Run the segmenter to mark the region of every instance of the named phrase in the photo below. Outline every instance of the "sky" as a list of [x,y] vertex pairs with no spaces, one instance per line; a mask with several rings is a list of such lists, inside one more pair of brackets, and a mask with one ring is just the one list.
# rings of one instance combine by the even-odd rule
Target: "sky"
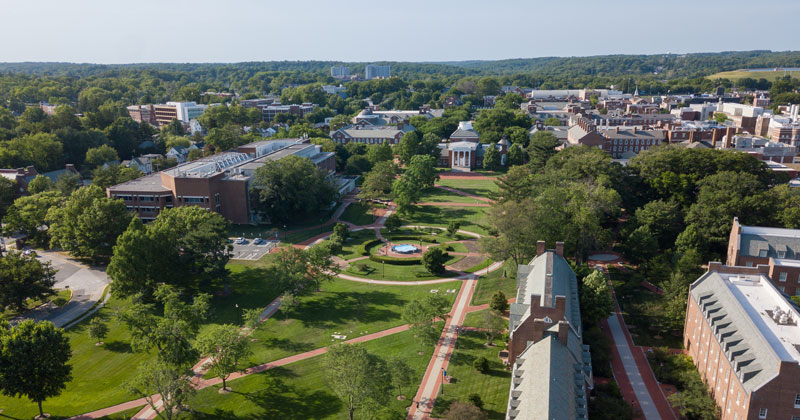
[[308,60],[357,62],[380,61],[444,61],[614,54],[654,54],[766,49],[777,51],[800,49],[795,36],[790,36],[800,13],[800,0],[547,0],[398,0],[390,1],[310,0],[69,0],[0,0],[0,62],[41,61],[104,63],[175,62],[218,62]]

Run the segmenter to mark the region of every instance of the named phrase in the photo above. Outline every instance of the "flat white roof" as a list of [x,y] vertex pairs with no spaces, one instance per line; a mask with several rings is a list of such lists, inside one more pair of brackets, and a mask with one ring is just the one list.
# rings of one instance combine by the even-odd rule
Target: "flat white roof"
[[783,266],[800,267],[800,260],[788,259],[780,259],[776,258],[775,260],[774,258],[775,265]]
[[[750,319],[781,360],[788,361],[800,362],[800,352],[794,345],[800,345],[800,314],[772,284],[765,275],[746,275],[723,273],[718,273]],[[777,309],[786,312],[791,320],[789,324],[783,325],[773,320],[770,315]]]
[[741,225],[741,234],[748,234],[759,235],[772,236],[783,237],[800,238],[800,230],[796,229],[790,229],[769,227],[749,226]]

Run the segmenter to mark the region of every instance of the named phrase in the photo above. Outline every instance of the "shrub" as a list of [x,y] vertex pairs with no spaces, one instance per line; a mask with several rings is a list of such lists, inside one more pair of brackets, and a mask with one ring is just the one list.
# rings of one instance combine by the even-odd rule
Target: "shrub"
[[370,260],[375,262],[391,264],[396,265],[415,265],[420,264],[422,258],[406,258],[394,257],[379,255],[370,255]]
[[434,247],[429,249],[423,254],[422,260],[424,267],[432,274],[441,274],[446,270],[444,265],[448,258],[448,254],[439,247]]
[[384,225],[389,231],[393,231],[399,228],[402,224],[402,222],[399,216],[398,217],[396,213],[392,213],[389,217],[386,218]]
[[370,255],[369,250],[372,247],[383,242],[379,239],[375,239],[366,242],[358,247],[358,251],[361,255],[366,256]]
[[492,295],[489,307],[493,310],[498,311],[496,312],[504,313],[509,307],[506,296],[502,291],[498,290]]
[[481,357],[476,358],[473,362],[473,367],[478,371],[482,373],[487,373],[489,370],[489,363],[486,357],[481,356]]

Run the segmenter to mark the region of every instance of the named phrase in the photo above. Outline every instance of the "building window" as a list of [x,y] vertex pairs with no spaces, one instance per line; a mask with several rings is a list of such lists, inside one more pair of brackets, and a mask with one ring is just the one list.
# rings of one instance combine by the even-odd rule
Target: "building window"
[[763,249],[759,250],[759,257],[767,257],[768,250],[766,249]]
[[747,261],[746,264],[747,267],[751,267],[753,266],[753,262],[751,261]]
[[767,413],[768,409],[766,408],[760,408],[759,411],[759,419],[766,419],[767,417]]
[[794,407],[796,408],[800,408],[800,394],[796,394],[794,402]]
[[783,250],[779,251],[777,251],[778,258],[785,258],[785,251]]
[[779,275],[779,281],[784,282],[786,281],[787,277],[787,273],[785,272],[781,272]]

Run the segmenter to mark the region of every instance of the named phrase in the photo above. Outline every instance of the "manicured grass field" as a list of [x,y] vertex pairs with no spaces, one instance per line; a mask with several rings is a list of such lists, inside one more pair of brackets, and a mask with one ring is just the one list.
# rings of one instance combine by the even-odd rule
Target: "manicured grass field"
[[345,335],[349,339],[391,328],[403,324],[401,318],[402,308],[407,302],[430,295],[430,289],[437,289],[452,302],[456,294],[445,294],[446,289],[459,289],[461,284],[457,281],[429,286],[390,286],[361,283],[338,279],[330,283],[323,284],[320,291],[299,298],[300,303],[296,309],[290,313],[287,321],[283,311],[279,311],[257,329],[253,337],[259,340],[250,346],[254,353],[246,364],[256,365],[329,345],[339,341],[332,338],[332,334]]
[[[458,274],[451,272],[446,272],[441,275],[432,275],[423,268],[421,264],[413,265],[402,265],[384,264],[366,259],[357,261],[352,264],[343,272],[347,274],[370,279],[380,280],[403,281],[412,281],[429,280],[439,278],[454,277]],[[368,270],[362,271],[357,267],[362,264],[365,264]]]
[[465,253],[469,252],[467,248],[461,243],[449,243],[451,244],[447,244],[444,246],[450,247],[452,252],[461,252]]
[[376,219],[370,212],[370,207],[359,203],[350,203],[348,206],[340,217],[341,220],[349,222],[359,226],[372,224]]
[[490,266],[494,261],[490,258],[486,258],[481,262],[463,271],[473,273],[480,273],[482,269],[483,270]]
[[487,234],[485,227],[486,222],[485,207],[448,207],[426,206],[417,206],[413,213],[400,216],[404,224],[446,227],[452,219],[461,223],[460,229],[467,231],[485,235]]
[[[488,303],[492,295],[498,290],[503,291],[508,299],[516,296],[516,267],[510,258],[502,268],[489,273],[488,275],[482,275],[479,279],[473,295],[472,304],[477,305]],[[502,278],[505,270],[506,277]],[[478,271],[479,275],[482,272]]]
[[302,231],[285,234],[281,233],[279,238],[281,242],[289,244],[295,244],[299,243],[323,233],[331,232],[333,228],[334,224],[328,224],[328,225],[310,229]]
[[[124,384],[134,376],[138,367],[144,361],[155,357],[154,353],[138,353],[133,351],[130,345],[130,332],[126,326],[115,318],[115,313],[130,305],[130,301],[111,298],[108,303],[93,316],[66,330],[72,349],[71,363],[73,379],[67,385],[65,391],[58,397],[46,400],[43,405],[45,410],[55,416],[72,416],[103,408],[134,399],[133,395],[125,391]],[[249,308],[264,307],[279,294],[271,279],[264,276],[264,270],[231,263],[231,294],[225,297],[215,296],[212,302],[212,314],[204,328],[213,323],[229,323],[240,324],[240,310]],[[0,408],[4,409],[3,415],[15,418],[29,418],[39,413],[36,404],[25,399],[0,396]],[[88,337],[87,326],[92,317],[100,317],[106,320],[110,331],[103,346],[95,346],[95,342]]]
[[[189,405],[195,412],[192,417],[196,419],[278,419],[295,420],[318,419],[347,419],[345,407],[328,386],[329,380],[324,372],[324,355],[311,358],[229,382],[234,392],[219,395],[219,385],[199,391]],[[398,401],[393,394],[385,409],[389,411],[386,418],[404,418],[406,408],[411,402],[432,354],[433,347],[421,348],[409,330],[367,342],[363,344],[369,352],[385,358],[400,358],[410,365],[415,372],[411,386],[401,391],[408,397],[403,401]],[[356,418],[361,418],[360,413],[356,411]],[[422,349],[423,355],[417,354]]]
[[468,313],[465,318],[462,324],[463,326],[470,327],[483,328],[483,323],[484,315],[488,310],[486,309]]
[[[502,365],[497,353],[502,350],[503,346],[497,338],[493,347],[485,347],[486,337],[483,333],[468,331],[460,334],[457,343],[457,347],[451,357],[447,373],[455,379],[454,383],[443,384],[444,390],[443,395],[438,396],[434,405],[432,417],[443,418],[447,408],[454,401],[468,402],[468,396],[472,394],[478,394],[483,402],[483,408],[489,415],[489,419],[503,419],[505,415],[509,390],[511,373]],[[484,374],[479,372],[473,368],[473,361],[480,356],[486,357],[489,361],[490,371]]]
[[[96,313],[95,317],[106,319],[110,331],[103,346],[95,346],[95,341],[89,339],[87,331],[88,319],[67,330],[67,334],[72,348],[72,357],[70,361],[73,379],[67,384],[64,392],[59,396],[44,401],[43,410],[57,417],[61,416],[66,417],[80,414],[134,399],[134,396],[124,389],[123,383],[131,378],[141,363],[155,356],[151,353],[134,353],[130,346],[130,332],[124,324],[113,317],[115,312],[128,306],[130,302],[111,298],[107,304]],[[0,408],[4,409],[2,416],[10,418],[31,418],[38,413],[37,405],[26,398],[12,398],[0,395]]]
[[735,71],[731,71],[721,72],[707,76],[708,79],[714,79],[725,78],[733,81],[744,78],[751,78],[757,80],[763,78],[770,81],[774,81],[787,75],[797,78],[800,77],[800,71],[745,71],[737,70]]
[[306,228],[325,223],[329,221],[341,203],[338,203],[334,208],[309,217],[308,219],[285,225],[259,224],[261,225],[239,224],[231,225],[228,233],[230,237],[236,237],[243,236],[249,238],[259,237],[260,233],[266,239],[270,233],[273,237],[275,231],[279,231],[281,239],[283,236],[283,232]]
[[437,184],[455,189],[479,196],[489,198],[491,192],[496,192],[499,190],[495,179],[486,179],[477,178],[473,179],[441,179],[436,182]]
[[465,203],[470,203],[481,202],[478,200],[449,191],[437,188],[429,188],[422,192],[419,202],[423,203],[428,202],[438,203],[442,202]]

